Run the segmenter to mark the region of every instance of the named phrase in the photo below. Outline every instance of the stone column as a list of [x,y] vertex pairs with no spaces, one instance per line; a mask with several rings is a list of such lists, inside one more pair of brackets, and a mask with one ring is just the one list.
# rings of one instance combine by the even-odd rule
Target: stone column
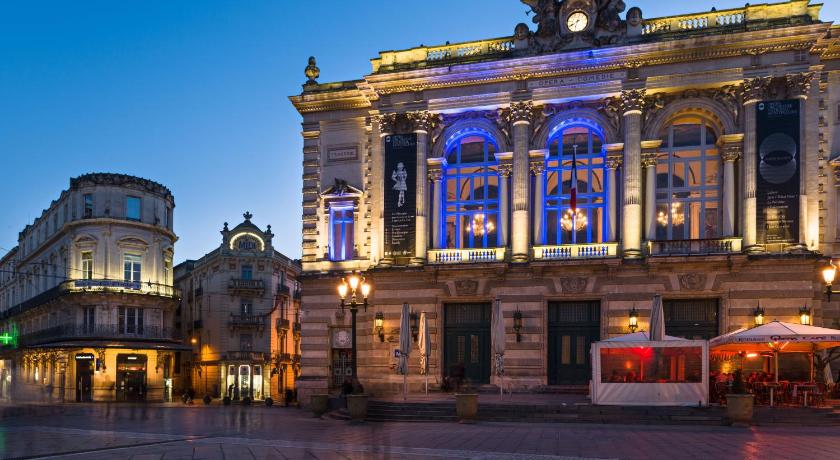
[[433,183],[432,204],[431,227],[431,242],[430,247],[434,249],[441,248],[440,239],[440,235],[442,208],[442,184],[444,175],[442,170],[446,167],[446,162],[445,158],[431,158],[427,161],[428,171],[428,179]]
[[735,188],[735,164],[740,158],[742,154],[744,134],[727,134],[720,137],[718,142],[720,149],[720,155],[723,166],[723,184],[722,209],[722,222],[721,235],[724,237],[731,237],[735,236],[735,214],[737,194]]
[[512,173],[513,190],[512,243],[512,262],[527,262],[529,258],[529,193],[530,189],[529,158],[529,144],[530,128],[533,110],[533,104],[529,101],[512,103],[509,112],[509,119],[512,126],[514,147]]
[[818,134],[818,117],[815,111],[817,108],[808,99],[815,73],[811,72],[786,75],[786,82],[790,97],[799,99],[800,119],[800,202],[799,225],[799,246],[805,249],[818,249],[819,231],[818,190],[818,166],[816,138]]
[[500,202],[499,211],[499,220],[498,224],[499,228],[500,246],[507,247],[509,242],[509,225],[510,213],[509,182],[512,171],[512,153],[500,153],[495,155],[500,164],[499,167],[499,198]]
[[641,246],[641,228],[642,224],[641,207],[641,118],[645,89],[638,90],[626,90],[621,92],[621,110],[623,114],[624,128],[624,164],[623,233],[622,237],[623,257],[633,259],[642,257]]
[[756,152],[757,147],[756,128],[756,104],[766,97],[766,91],[771,81],[770,77],[757,78],[744,80],[742,88],[743,92],[743,102],[745,107],[744,116],[744,145],[743,149],[744,159],[743,165],[744,175],[743,247],[748,252],[760,252],[764,249],[757,245],[757,225],[756,182],[757,175]]
[[546,150],[534,151],[529,155],[530,159],[530,171],[535,179],[534,193],[533,234],[533,243],[535,246],[544,244],[543,233],[545,190],[545,161],[548,151]]
[[616,179],[617,169],[622,165],[622,159],[621,150],[623,150],[623,144],[610,144],[605,147],[607,151],[606,165],[607,171],[607,187],[608,192],[607,197],[607,242],[613,242],[617,241],[617,233],[618,223],[617,214],[618,185]]
[[427,111],[408,112],[408,117],[412,124],[413,131],[417,136],[417,161],[416,208],[415,255],[409,264],[413,266],[419,266],[425,263],[428,246],[427,242],[428,228],[427,223],[428,203],[426,162],[428,151],[428,136],[432,129],[435,119],[435,115]]
[[641,141],[642,154],[641,157],[641,164],[645,172],[644,220],[644,225],[647,241],[655,240],[656,236],[656,171],[657,153],[662,141],[660,140]]
[[[397,118],[397,114],[393,113],[379,115],[377,118],[380,138],[378,149],[378,156],[379,162],[373,163],[381,169],[385,167],[385,138],[390,135],[394,134]],[[379,226],[381,234],[378,252],[381,254],[380,265],[385,267],[392,266],[395,262],[393,255],[385,253],[385,243],[386,237],[385,233],[384,210],[384,182],[375,185],[380,191],[380,204],[378,208],[379,216]],[[378,176],[384,178],[384,174]]]

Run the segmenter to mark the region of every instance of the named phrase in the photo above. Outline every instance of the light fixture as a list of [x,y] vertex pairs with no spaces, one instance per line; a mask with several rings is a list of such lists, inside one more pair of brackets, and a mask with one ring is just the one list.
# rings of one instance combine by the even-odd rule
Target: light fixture
[[631,332],[635,332],[638,327],[638,313],[634,306],[630,312],[629,315],[629,322],[628,326],[631,331]]
[[196,337],[194,335],[190,340],[191,344],[195,345],[196,343],[197,345],[198,341]]
[[587,226],[588,222],[586,215],[579,209],[574,209],[569,208],[561,218],[561,227],[566,231],[581,231]]
[[486,218],[485,214],[475,214],[472,219],[470,226],[470,229],[473,235],[478,236],[483,236],[487,233],[491,233],[495,230],[495,226],[493,222]]
[[384,342],[385,339],[384,334],[384,315],[382,311],[376,313],[374,321],[374,326],[375,332],[381,342]]
[[756,352],[747,352],[745,356],[746,358],[750,359],[758,357],[760,355]]
[[[678,202],[675,202],[670,205],[671,223],[675,226],[679,226],[684,224],[685,218],[684,213],[681,212],[681,208],[682,204]],[[663,211],[659,211],[656,218],[657,222],[660,226],[667,226],[668,222],[668,218],[667,213]]]
[[811,314],[810,309],[806,306],[801,308],[800,307],[799,313],[800,319],[800,323],[803,325],[810,325],[811,321]]
[[759,304],[754,311],[754,325],[756,326],[760,326],[764,324],[765,311],[762,307],[761,309],[760,302]]
[[827,265],[822,269],[822,274],[824,282],[826,286],[826,292],[827,298],[829,302],[831,301],[832,289],[832,285],[835,279],[837,271],[837,267],[829,260]]
[[518,307],[514,313],[513,320],[513,326],[516,336],[516,341],[521,343],[521,333],[523,326],[523,316],[521,312]]
[[342,279],[340,284],[338,286],[339,297],[343,300],[345,300],[348,292],[348,287],[347,283],[345,279]]

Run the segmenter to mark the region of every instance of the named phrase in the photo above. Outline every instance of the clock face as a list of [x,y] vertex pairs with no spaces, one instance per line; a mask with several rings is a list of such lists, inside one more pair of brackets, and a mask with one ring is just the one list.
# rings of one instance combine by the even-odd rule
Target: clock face
[[569,15],[567,19],[567,25],[568,29],[572,32],[579,32],[583,30],[587,27],[588,23],[588,17],[585,13],[580,11],[576,11]]

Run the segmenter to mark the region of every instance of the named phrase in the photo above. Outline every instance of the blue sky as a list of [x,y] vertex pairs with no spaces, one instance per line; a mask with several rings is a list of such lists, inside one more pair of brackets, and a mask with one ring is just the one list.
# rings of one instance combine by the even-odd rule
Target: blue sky
[[[300,218],[301,160],[300,119],[286,97],[300,92],[307,56],[316,55],[323,82],[360,78],[371,70],[369,60],[382,50],[510,35],[518,22],[529,22],[525,6],[516,0],[382,0],[352,1],[229,0],[178,1],[166,0],[73,1],[7,0],[0,3],[0,196],[5,198],[0,210],[0,255],[16,244],[18,232],[66,188],[70,177],[89,172],[120,172],[153,179],[169,187],[175,196],[176,261],[198,257],[218,246],[223,222],[238,223],[244,211],[251,210],[258,225],[272,224],[276,248],[293,258],[300,256]],[[628,6],[639,6],[650,17],[744,6],[744,0],[674,2],[625,0]],[[840,19],[840,0],[827,0],[821,17],[826,20]]]

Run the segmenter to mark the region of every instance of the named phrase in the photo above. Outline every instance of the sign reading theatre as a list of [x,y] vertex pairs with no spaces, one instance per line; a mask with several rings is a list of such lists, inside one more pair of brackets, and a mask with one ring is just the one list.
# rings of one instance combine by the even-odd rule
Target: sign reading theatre
[[795,243],[799,242],[800,142],[800,102],[795,100],[788,100],[759,102],[756,107],[757,113],[757,165],[758,172],[756,180],[757,219],[757,240],[758,244]]
[[417,154],[416,149],[417,141],[416,134],[405,134],[385,136],[384,213],[385,235],[384,234],[385,257],[413,257],[415,244],[416,198],[416,172]]

